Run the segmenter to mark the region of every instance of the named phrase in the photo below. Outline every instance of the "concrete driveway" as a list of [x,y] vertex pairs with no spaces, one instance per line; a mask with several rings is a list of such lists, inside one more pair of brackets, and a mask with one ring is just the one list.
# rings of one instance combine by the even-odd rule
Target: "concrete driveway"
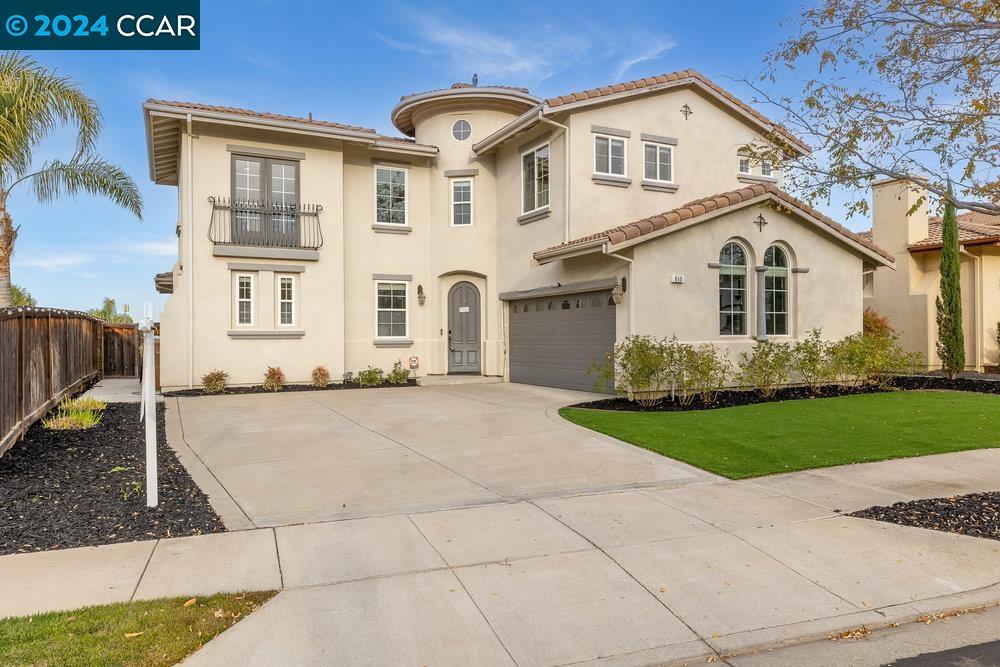
[[632,488],[686,484],[718,478],[705,472],[564,422],[554,413],[558,407],[588,399],[588,394],[516,384],[486,384],[351,391],[333,391],[188,398],[177,399],[177,417],[168,423],[172,444],[181,438],[212,475],[198,479],[222,512],[230,528],[246,520],[257,527],[430,511],[509,501]]

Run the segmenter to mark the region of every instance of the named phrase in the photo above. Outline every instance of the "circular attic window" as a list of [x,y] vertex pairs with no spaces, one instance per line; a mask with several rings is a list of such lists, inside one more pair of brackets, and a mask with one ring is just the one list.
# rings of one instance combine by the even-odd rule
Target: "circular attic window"
[[457,121],[453,124],[452,131],[453,136],[456,140],[463,141],[471,135],[471,124],[466,120],[462,119]]

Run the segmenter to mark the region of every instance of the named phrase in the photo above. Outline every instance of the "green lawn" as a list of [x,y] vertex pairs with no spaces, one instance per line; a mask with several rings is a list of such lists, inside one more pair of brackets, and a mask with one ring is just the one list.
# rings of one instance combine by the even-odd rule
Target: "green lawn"
[[572,422],[731,479],[739,479],[820,467],[1000,446],[1000,396],[974,393],[924,391],[895,392],[806,400],[795,400],[710,410],[643,413],[564,408],[559,413]]
[[173,598],[89,607],[72,611],[41,614],[28,617],[0,619],[0,665],[175,665],[212,638],[251,613],[276,593],[269,592],[226,594],[194,598]]

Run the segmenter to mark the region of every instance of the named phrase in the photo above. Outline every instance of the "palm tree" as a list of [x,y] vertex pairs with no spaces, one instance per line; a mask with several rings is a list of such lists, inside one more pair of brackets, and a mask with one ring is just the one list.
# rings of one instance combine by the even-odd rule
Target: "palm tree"
[[15,284],[11,286],[12,305],[16,307],[33,307],[37,305],[37,301],[30,293],[27,289],[21,286]]
[[[37,201],[49,202],[65,194],[72,195],[83,193],[105,196],[141,219],[143,203],[137,185],[121,168],[92,153],[102,125],[100,111],[93,100],[84,93],[76,82],[44,68],[32,58],[15,52],[0,53],[0,308],[12,306],[10,263],[19,228],[15,226],[7,208],[10,195],[18,186],[30,187]],[[76,151],[69,161],[53,159],[35,167],[33,150],[53,129],[70,124],[77,126]]]
[[133,323],[132,317],[126,313],[118,313],[115,299],[108,297],[104,297],[101,308],[88,309],[88,314],[110,323]]

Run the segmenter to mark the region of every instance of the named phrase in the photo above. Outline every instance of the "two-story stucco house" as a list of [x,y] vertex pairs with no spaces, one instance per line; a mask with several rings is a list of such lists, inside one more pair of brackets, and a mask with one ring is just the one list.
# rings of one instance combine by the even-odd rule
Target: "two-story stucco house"
[[369,129],[331,122],[191,103],[149,100],[144,104],[151,178],[178,188],[178,260],[171,273],[157,276],[158,289],[172,293],[162,315],[161,381],[166,388],[198,385],[204,372],[224,368],[234,383],[258,383],[266,365],[280,365],[291,381],[305,381],[317,364],[339,374],[416,358],[416,375],[466,373],[500,376],[513,381],[583,389],[593,386],[585,370],[629,334],[677,335],[682,341],[714,343],[734,356],[766,337],[794,340],[817,326],[831,339],[859,331],[863,299],[857,278],[866,268],[893,267],[891,255],[782,191],[779,171],[741,156],[740,147],[754,140],[773,140],[791,155],[809,150],[800,141],[695,71],[687,70],[543,100],[523,89],[467,84],[403,97],[390,116],[403,137],[387,137]]

